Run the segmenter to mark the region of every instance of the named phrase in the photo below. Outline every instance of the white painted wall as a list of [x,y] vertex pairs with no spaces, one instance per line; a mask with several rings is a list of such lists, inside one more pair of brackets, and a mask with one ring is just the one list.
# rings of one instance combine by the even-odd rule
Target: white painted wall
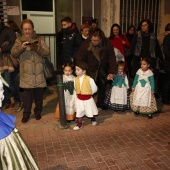
[[[54,0],[53,1],[53,11],[51,12],[32,11],[22,11],[22,8],[21,10],[21,19],[22,21],[22,16],[23,14],[27,15],[27,18],[33,21],[34,25],[34,30],[35,30],[37,34],[54,34],[55,32],[55,23],[56,25],[55,18],[55,7]],[[56,42],[54,37],[50,38],[50,40],[49,41],[49,37],[45,37],[46,44],[49,46],[50,46],[50,55],[49,57],[51,61],[54,65],[54,66],[56,70],[56,57],[55,44]],[[22,7],[22,5],[20,6]]]

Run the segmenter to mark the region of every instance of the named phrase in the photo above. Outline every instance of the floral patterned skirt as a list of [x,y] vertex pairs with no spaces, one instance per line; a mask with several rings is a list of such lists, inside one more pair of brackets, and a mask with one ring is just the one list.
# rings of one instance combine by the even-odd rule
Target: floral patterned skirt
[[151,95],[151,100],[149,108],[148,106],[139,106],[133,105],[133,97],[134,93],[133,91],[130,95],[130,105],[133,112],[139,112],[141,114],[151,114],[157,112],[157,106],[156,101],[154,95]]

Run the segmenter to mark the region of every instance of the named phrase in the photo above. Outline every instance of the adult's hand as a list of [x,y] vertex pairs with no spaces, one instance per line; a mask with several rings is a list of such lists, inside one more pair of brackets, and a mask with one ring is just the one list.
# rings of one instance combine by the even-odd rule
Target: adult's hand
[[114,76],[114,74],[108,74],[107,79],[108,80],[113,80]]
[[22,49],[26,49],[27,45],[31,44],[27,41],[25,42],[21,45]]

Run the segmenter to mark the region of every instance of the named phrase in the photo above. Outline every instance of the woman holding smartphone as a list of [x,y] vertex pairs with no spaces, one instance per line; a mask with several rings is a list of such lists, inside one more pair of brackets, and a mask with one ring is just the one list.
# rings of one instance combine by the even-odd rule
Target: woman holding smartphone
[[24,98],[23,96],[24,108],[22,122],[22,123],[26,123],[28,121],[31,114],[31,111],[33,99],[35,100],[35,105],[34,112],[36,121],[41,119],[41,115],[43,103],[43,88],[46,87],[46,81],[44,77],[44,74],[42,61],[42,57],[46,57],[50,54],[49,48],[46,44],[43,38],[36,35],[36,33],[34,30],[34,25],[32,21],[28,19],[24,19],[21,24],[22,36],[16,39],[14,46],[12,47],[11,54],[15,57],[19,57],[20,61],[20,87],[25,89],[24,90]]

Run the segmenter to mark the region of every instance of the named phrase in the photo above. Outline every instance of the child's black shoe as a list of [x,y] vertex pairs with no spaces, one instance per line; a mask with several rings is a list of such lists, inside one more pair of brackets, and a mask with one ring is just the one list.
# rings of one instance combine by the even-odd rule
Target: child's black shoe
[[152,114],[148,114],[148,119],[152,119],[153,118]]

